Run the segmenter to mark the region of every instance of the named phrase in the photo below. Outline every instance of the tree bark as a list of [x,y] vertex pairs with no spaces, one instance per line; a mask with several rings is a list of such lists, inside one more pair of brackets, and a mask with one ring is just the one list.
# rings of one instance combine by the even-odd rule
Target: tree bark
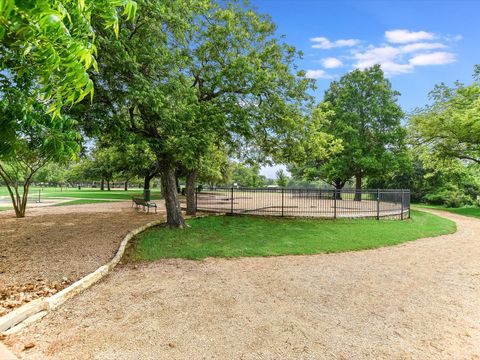
[[167,215],[167,225],[168,227],[184,229],[186,225],[182,214],[177,192],[175,170],[173,166],[166,161],[162,161],[160,164],[162,193],[164,197],[165,204]]
[[124,183],[124,191],[128,191],[128,181],[127,179]]
[[107,180],[107,190],[110,191],[111,191],[110,182],[110,180]]
[[355,196],[354,200],[357,201],[361,201],[362,194],[361,190],[362,186],[362,175],[359,174],[355,176]]
[[195,185],[198,173],[198,171],[196,170],[192,170],[187,174],[186,183],[186,192],[187,208],[187,212],[186,210],[187,215],[196,215],[196,200]]
[[341,191],[345,185],[345,181],[339,180],[335,180],[334,185],[336,190],[339,190],[336,192],[336,196],[337,200],[342,200],[342,196]]
[[149,174],[144,177],[144,190],[150,190],[150,187],[151,179],[154,177]]
[[105,190],[105,181],[103,178],[101,181],[101,185],[100,190],[103,191]]

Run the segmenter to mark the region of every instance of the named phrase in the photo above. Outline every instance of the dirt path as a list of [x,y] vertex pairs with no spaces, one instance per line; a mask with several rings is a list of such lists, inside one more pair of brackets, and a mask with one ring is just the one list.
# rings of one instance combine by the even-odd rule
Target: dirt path
[[102,203],[56,207],[41,207],[28,209],[27,218],[19,219],[14,218],[13,212],[0,212],[0,316],[20,305],[38,297],[47,296],[56,292],[108,262],[114,255],[123,237],[131,230],[139,226],[160,218],[161,214],[147,214],[133,210],[130,202]]
[[[480,221],[446,213],[441,214],[458,222],[458,230],[455,234],[420,240],[397,246],[350,253],[309,256],[291,256],[264,258],[214,259],[198,262],[179,260],[166,260],[134,267],[126,266],[120,267],[103,281],[18,335],[7,338],[6,343],[25,359],[123,359],[437,359],[480,359]],[[23,345],[32,342],[36,346],[22,353]]]

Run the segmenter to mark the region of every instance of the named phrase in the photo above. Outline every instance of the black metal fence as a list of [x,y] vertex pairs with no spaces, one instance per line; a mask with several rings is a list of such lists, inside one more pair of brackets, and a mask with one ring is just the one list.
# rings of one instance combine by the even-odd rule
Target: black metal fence
[[214,212],[229,214],[245,214],[296,217],[341,218],[379,218],[405,219],[410,217],[410,191],[403,189],[364,189],[360,190],[350,189],[307,189],[273,188],[255,188],[218,187],[197,189],[196,196],[197,211]]

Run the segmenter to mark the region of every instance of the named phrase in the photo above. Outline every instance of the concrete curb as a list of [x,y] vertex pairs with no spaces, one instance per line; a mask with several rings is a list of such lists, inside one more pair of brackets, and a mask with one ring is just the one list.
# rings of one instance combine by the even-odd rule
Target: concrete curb
[[29,325],[45,316],[48,312],[57,308],[71,298],[90,287],[108,274],[119,263],[125,252],[127,244],[133,237],[149,228],[165,223],[165,220],[157,220],[130,231],[123,239],[114,257],[107,264],[100,267],[96,270],[59,292],[47,298],[37,299],[28,303],[1,317],[0,318],[0,332],[6,335],[14,334]]

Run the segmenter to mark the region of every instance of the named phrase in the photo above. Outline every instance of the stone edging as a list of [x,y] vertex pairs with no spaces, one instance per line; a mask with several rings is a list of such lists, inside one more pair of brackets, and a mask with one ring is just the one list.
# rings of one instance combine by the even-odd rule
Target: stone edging
[[23,305],[0,318],[0,333],[7,335],[13,334],[21,330],[25,327],[42,318],[50,311],[55,309],[71,298],[93,285],[109,273],[120,261],[126,249],[128,242],[136,235],[151,227],[163,224],[166,220],[157,220],[130,231],[123,239],[114,257],[106,264],[57,293],[47,298],[40,298]]

